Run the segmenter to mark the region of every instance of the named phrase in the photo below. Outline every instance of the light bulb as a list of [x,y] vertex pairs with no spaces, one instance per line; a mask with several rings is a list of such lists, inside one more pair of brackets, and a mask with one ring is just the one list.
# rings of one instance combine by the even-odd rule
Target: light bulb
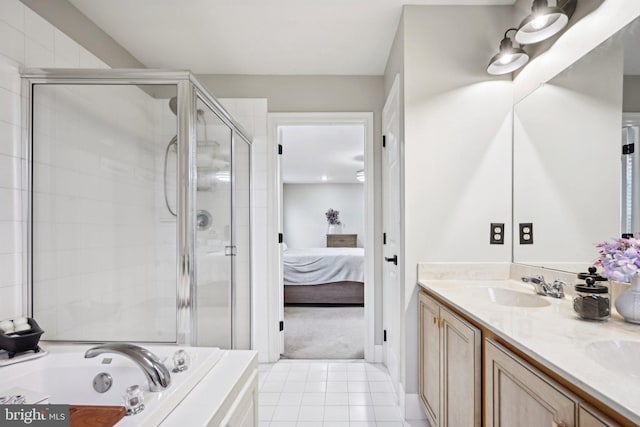
[[549,15],[540,15],[530,22],[533,29],[538,30],[539,30],[547,26],[549,22]]
[[498,61],[499,64],[504,65],[508,64],[509,63],[513,60],[513,54],[504,54],[506,55],[502,55]]

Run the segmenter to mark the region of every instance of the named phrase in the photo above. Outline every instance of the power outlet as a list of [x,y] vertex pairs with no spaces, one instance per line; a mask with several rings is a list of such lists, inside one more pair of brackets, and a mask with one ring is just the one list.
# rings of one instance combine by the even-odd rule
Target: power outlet
[[533,227],[532,223],[519,223],[519,239],[521,245],[528,244],[533,244]]
[[504,244],[504,223],[490,223],[490,244]]

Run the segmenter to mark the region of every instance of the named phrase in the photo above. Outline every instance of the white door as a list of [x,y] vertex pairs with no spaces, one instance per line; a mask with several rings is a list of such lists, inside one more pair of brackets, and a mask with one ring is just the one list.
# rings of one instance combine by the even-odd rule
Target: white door
[[[285,349],[284,321],[284,289],[283,266],[283,241],[281,239],[278,250],[278,258],[277,262],[278,270],[278,314],[280,321],[280,325],[278,338],[279,346],[279,355],[283,354]],[[277,129],[277,149],[278,151],[276,169],[277,169],[277,179],[278,221],[279,238],[283,235],[284,231],[283,216],[283,191],[282,168],[282,139],[279,126]]]
[[402,289],[401,276],[402,260],[400,256],[401,245],[400,208],[401,196],[400,173],[400,143],[399,136],[400,128],[399,113],[400,109],[399,100],[399,77],[397,75],[384,107],[382,117],[382,127],[384,138],[384,144],[382,160],[383,166],[383,173],[382,177],[383,185],[383,229],[386,241],[383,246],[383,326],[387,338],[383,345],[384,352],[383,357],[390,374],[394,387],[398,391],[401,362],[400,354],[401,338]]

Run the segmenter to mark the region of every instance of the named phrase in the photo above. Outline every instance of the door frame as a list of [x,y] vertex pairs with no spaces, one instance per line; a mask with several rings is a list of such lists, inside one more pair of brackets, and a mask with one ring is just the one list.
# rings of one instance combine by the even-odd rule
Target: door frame
[[[374,117],[372,112],[310,112],[306,113],[269,113],[267,117],[268,125],[267,155],[268,159],[268,176],[267,191],[268,207],[267,228],[268,236],[273,236],[273,242],[267,255],[268,271],[267,289],[268,295],[268,306],[269,344],[268,357],[270,363],[280,359],[283,332],[279,331],[279,323],[283,318],[282,248],[277,239],[278,233],[282,233],[282,204],[280,163],[278,157],[278,146],[280,138],[278,130],[281,126],[296,125],[323,125],[362,124],[365,129],[364,152],[364,169],[366,177],[374,177]],[[364,357],[366,361],[374,361],[375,305],[375,286],[374,251],[375,234],[374,221],[375,215],[374,192],[374,179],[368,178],[364,183],[365,214],[364,219],[366,238],[364,250],[365,256],[364,309],[365,334],[364,339]]]

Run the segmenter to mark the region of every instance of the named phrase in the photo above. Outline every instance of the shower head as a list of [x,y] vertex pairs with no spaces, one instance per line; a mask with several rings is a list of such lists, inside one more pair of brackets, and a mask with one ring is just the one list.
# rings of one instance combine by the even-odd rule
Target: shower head
[[169,101],[169,107],[173,114],[177,116],[177,97],[171,97]]
[[[169,107],[173,114],[177,116],[177,97],[171,97],[169,101]],[[197,110],[197,114],[200,118],[200,116],[204,116],[204,111],[200,109]]]

